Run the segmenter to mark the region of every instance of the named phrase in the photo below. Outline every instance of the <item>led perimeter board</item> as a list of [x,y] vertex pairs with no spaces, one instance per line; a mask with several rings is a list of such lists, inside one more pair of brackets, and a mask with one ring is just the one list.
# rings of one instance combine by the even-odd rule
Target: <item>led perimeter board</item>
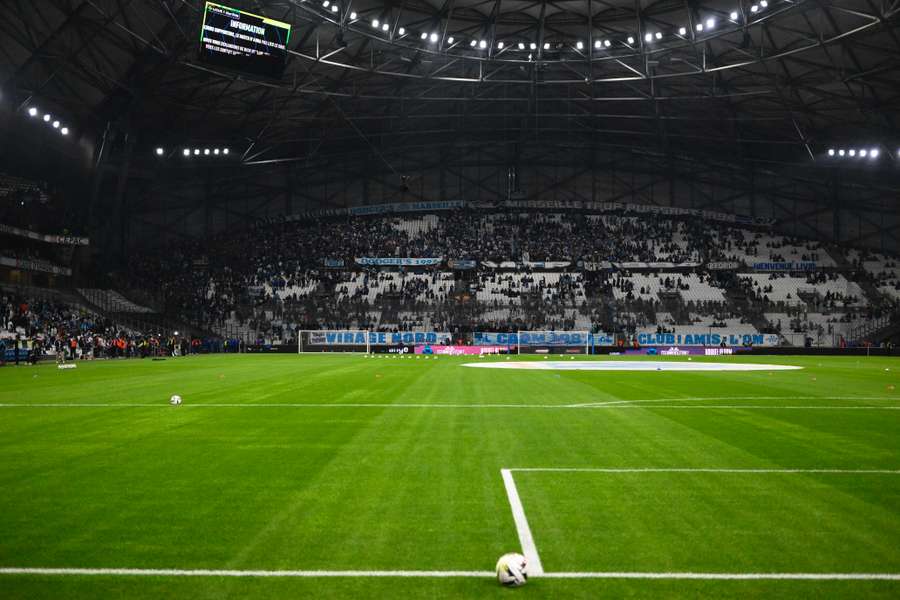
[[200,59],[210,65],[270,78],[280,78],[285,67],[288,46],[291,30],[290,24],[210,2],[206,2],[200,36]]

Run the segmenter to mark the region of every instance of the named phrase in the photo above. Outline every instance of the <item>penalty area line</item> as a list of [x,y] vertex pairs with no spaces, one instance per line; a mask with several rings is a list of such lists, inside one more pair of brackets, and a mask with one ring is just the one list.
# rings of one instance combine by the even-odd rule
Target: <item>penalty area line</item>
[[[97,568],[0,567],[0,575],[63,576],[114,576],[137,577],[217,577],[240,578],[493,578],[496,574],[491,571],[388,570],[248,570]],[[665,579],[676,580],[779,580],[858,581],[867,580],[900,581],[900,573],[777,573],[667,572],[547,572],[542,574],[533,573],[534,577],[553,579],[632,579],[655,580]]]
[[529,526],[524,510],[512,473],[511,469],[501,469],[501,473],[510,506],[524,556],[527,562],[530,574],[536,576],[544,575],[543,569],[532,533]]

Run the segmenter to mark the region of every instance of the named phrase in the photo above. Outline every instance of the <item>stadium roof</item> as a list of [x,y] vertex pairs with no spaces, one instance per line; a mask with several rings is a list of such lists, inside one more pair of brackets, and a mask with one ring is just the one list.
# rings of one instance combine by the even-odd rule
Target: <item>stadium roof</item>
[[832,144],[877,144],[896,153],[900,78],[899,1],[755,0],[700,1],[688,0],[342,0],[336,13],[321,0],[232,0],[223,2],[293,24],[288,64],[282,81],[270,81],[212,68],[198,60],[198,36],[204,3],[198,0],[10,0],[0,20],[0,87],[20,112],[36,102],[68,117],[76,133],[96,136],[110,123],[133,134],[145,148],[229,144],[244,163],[300,162],[312,154],[449,145],[543,144],[550,148],[616,147],[741,160],[801,162],[819,158]]

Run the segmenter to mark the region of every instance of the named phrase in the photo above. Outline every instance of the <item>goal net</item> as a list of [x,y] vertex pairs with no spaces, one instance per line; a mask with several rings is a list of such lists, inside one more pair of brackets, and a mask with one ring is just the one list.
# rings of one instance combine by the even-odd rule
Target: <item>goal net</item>
[[364,330],[300,330],[298,337],[298,353],[347,352],[366,353],[370,353],[370,336],[368,331]]
[[590,337],[589,331],[526,331],[520,330],[517,334],[517,348],[519,354],[590,354]]

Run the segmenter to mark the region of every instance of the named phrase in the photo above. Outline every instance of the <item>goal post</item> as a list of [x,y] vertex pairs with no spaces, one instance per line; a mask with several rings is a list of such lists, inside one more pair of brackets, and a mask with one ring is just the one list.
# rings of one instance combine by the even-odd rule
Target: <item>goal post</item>
[[298,354],[311,353],[364,353],[369,354],[371,350],[369,330],[299,330],[298,335]]
[[540,331],[518,330],[517,335],[517,354],[591,354],[591,335],[589,331]]

